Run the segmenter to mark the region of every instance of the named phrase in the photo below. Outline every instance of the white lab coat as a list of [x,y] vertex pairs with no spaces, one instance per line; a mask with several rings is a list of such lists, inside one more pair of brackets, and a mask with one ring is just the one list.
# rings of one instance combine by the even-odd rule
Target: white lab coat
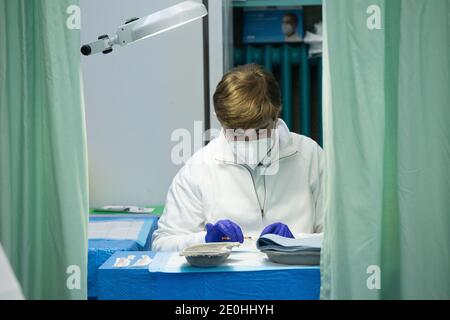
[[23,300],[24,298],[19,284],[12,269],[8,259],[5,253],[1,244],[0,245],[0,300]]
[[[283,121],[279,119],[278,124],[278,156],[266,159],[266,167],[259,167],[253,171],[245,165],[236,163],[235,156],[225,137],[223,129],[219,136],[195,154],[186,164],[175,177],[168,193],[165,210],[158,224],[158,228],[153,235],[153,251],[179,251],[188,246],[205,242],[205,225],[223,219],[230,219],[240,226],[245,236],[258,237],[264,228],[272,223],[281,222],[289,226],[293,234],[297,236],[303,233],[322,233],[323,216],[322,203],[322,190],[323,152],[319,145],[309,138],[291,132]],[[267,175],[262,175],[261,171],[277,168]]]

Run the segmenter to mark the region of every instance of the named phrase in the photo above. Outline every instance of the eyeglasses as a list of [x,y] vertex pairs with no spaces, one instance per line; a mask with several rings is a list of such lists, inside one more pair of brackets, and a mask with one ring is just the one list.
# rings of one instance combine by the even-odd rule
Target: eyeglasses
[[271,136],[271,132],[273,129],[273,124],[271,124],[271,125],[265,128],[255,129],[224,129],[225,131],[225,135],[228,141],[250,141],[263,139],[270,138]]

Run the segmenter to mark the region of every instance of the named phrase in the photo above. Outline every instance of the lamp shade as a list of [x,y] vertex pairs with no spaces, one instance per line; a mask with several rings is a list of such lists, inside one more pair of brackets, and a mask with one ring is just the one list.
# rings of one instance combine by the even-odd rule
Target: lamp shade
[[[129,42],[135,42],[175,28],[201,18],[207,15],[207,10],[203,4],[192,1],[186,1],[181,3],[139,19],[134,22],[131,28],[131,30]],[[120,29],[118,33],[120,39]]]

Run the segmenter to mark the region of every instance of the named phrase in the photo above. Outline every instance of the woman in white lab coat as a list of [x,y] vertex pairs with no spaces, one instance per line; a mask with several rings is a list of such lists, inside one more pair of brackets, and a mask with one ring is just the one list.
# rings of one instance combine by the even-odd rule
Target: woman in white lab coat
[[179,251],[188,246],[199,243],[229,241],[243,242],[245,237],[257,238],[264,234],[271,233],[293,238],[303,233],[321,233],[323,224],[322,193],[323,151],[314,141],[306,137],[290,132],[286,125],[279,117],[281,110],[281,99],[279,87],[274,77],[260,67],[252,64],[237,68],[226,74],[218,86],[214,98],[214,105],[217,116],[223,128],[219,136],[198,152],[191,158],[175,177],[168,193],[165,210],[158,224],[158,229],[153,236],[153,251]]

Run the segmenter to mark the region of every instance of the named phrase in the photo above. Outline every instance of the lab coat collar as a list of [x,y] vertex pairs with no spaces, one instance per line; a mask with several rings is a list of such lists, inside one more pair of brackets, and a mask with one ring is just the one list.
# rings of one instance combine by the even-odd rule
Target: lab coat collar
[[[278,159],[271,159],[269,158],[264,161],[264,165],[268,165],[278,160],[283,158],[288,157],[298,152],[294,146],[292,137],[289,129],[285,122],[280,118],[277,123],[278,135],[278,142],[280,143],[275,143],[274,148],[278,148],[279,152],[272,152],[272,154],[279,154]],[[236,163],[236,158],[234,153],[226,138],[225,133],[223,127],[218,138],[218,147],[217,154],[215,158],[218,161],[226,163]]]

